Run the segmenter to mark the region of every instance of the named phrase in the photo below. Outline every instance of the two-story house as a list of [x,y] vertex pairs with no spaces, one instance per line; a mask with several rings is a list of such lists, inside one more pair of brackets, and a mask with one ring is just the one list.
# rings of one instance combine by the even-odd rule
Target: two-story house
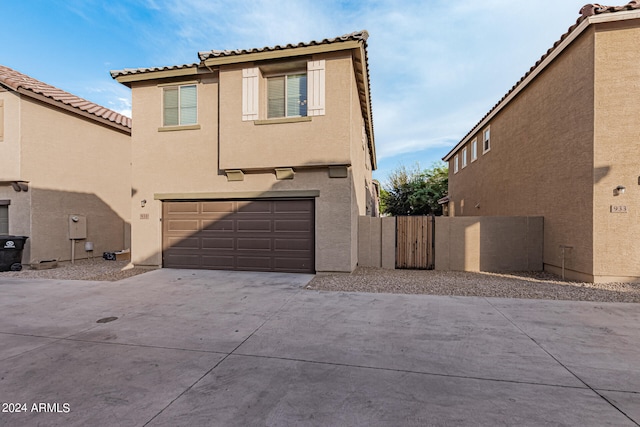
[[600,282],[640,280],[640,121],[640,51],[636,45],[640,38],[640,2],[633,1],[624,6],[615,7],[588,5],[582,8],[580,18],[561,38],[501,100],[443,159],[449,162],[449,212],[455,216],[544,216],[544,269],[574,279]]
[[23,264],[55,259],[63,261],[130,247],[130,147],[131,119],[116,112],[80,98],[7,67],[0,67],[0,234],[29,236],[23,255]]
[[132,138],[132,261],[135,265],[187,268],[297,272],[351,272],[357,264],[357,227],[359,215],[376,215],[376,188],[371,180],[376,164],[366,44],[368,34],[364,31],[336,38],[289,45],[241,50],[200,52],[198,64],[113,71],[111,76],[131,89],[135,126]]

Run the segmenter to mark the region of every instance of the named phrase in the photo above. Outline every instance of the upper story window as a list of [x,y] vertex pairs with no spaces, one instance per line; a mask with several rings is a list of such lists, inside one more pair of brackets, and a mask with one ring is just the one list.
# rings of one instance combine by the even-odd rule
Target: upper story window
[[454,169],[454,174],[458,172],[459,170],[459,158],[457,154],[454,158],[454,164],[453,171]]
[[483,154],[490,150],[491,149],[490,136],[490,127],[487,127],[483,132]]
[[[259,66],[242,70],[242,121],[253,121],[257,124],[268,124],[270,119],[283,119],[316,116],[325,115],[325,60],[287,60],[275,62],[264,63]],[[274,120],[273,123],[281,123],[283,120]]]
[[3,141],[4,135],[4,103],[2,99],[0,99],[0,141]]
[[462,168],[465,168],[467,165],[467,151],[468,151],[467,147],[464,147],[462,151]]
[[478,144],[477,143],[477,139],[474,139],[471,144],[471,160],[472,162],[476,160],[477,160],[477,148]]
[[190,85],[168,86],[163,88],[163,126],[177,126],[197,124],[197,88],[195,84]]
[[307,116],[307,73],[297,73],[271,77],[267,77],[267,94],[268,98],[267,107],[267,118],[298,117]]

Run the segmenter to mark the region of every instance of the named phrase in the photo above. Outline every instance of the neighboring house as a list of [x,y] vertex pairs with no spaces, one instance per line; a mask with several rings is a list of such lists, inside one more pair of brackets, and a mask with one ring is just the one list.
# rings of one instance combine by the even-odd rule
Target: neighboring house
[[[46,260],[69,260],[75,251],[74,258],[85,258],[91,255],[101,255],[103,251],[115,251],[129,247],[130,200],[131,196],[130,151],[131,119],[68,93],[6,67],[0,67],[0,234],[29,236],[23,255],[23,264]],[[93,243],[93,252],[85,251],[85,242]],[[70,221],[73,216],[78,218],[77,222]]]
[[299,272],[351,272],[357,264],[358,216],[377,214],[377,185],[372,182],[372,171],[376,166],[366,46],[367,32],[359,32],[332,39],[291,45],[229,51],[199,52],[200,62],[188,65],[113,71],[111,76],[131,89],[135,126],[132,139],[133,164],[132,177],[132,262],[136,265],[188,268]]
[[598,282],[640,279],[640,120],[640,50],[636,48],[640,35],[640,3],[634,1],[621,7],[585,6],[577,22],[469,133],[443,159],[449,162],[449,208],[451,216],[544,216],[544,269],[560,275],[563,268],[568,278]]

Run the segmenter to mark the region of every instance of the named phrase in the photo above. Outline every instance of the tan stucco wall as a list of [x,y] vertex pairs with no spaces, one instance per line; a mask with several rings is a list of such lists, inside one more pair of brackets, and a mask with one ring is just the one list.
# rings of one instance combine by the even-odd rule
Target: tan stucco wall
[[540,271],[543,267],[543,218],[539,217],[436,217],[435,246],[435,270],[476,271]]
[[[593,270],[593,192],[594,166],[593,162],[594,50],[593,29],[588,29],[500,112],[489,123],[491,131],[491,150],[482,155],[482,128],[478,133],[478,160],[467,165],[455,175],[452,156],[449,166],[449,189],[452,216],[544,216],[544,264],[549,268],[562,266],[561,244],[574,247],[566,263],[567,269],[590,274]],[[470,151],[471,139],[467,145]]]
[[[354,180],[360,179],[355,185],[364,187],[363,173],[364,161],[351,158],[352,143],[356,141],[362,152],[360,130],[353,136],[352,120],[356,120],[361,129],[361,114],[354,119],[353,112],[359,101],[352,87],[351,56],[321,56],[326,60],[326,116],[313,116],[308,122],[261,125],[242,121],[242,68],[250,65],[222,67],[219,78],[214,74],[199,77],[198,92],[198,129],[180,130],[168,132],[160,131],[162,112],[162,89],[157,82],[137,83],[132,84],[132,98],[135,121],[132,143],[133,180],[132,215],[132,262],[137,265],[162,265],[162,200],[155,200],[157,194],[176,193],[193,194],[196,199],[203,193],[226,193],[229,198],[235,193],[251,192],[315,190],[320,192],[315,204],[316,224],[316,268],[318,272],[351,272],[357,262],[357,216],[365,208],[357,198],[364,190],[354,190]],[[329,178],[328,164],[351,164],[347,178]],[[295,169],[294,180],[277,180],[274,167],[290,167]],[[244,181],[228,181],[224,169],[244,169]],[[221,126],[217,126],[219,104]],[[146,200],[146,206],[141,207],[141,200]]]
[[[85,215],[87,219],[87,240],[94,243],[93,256],[101,256],[103,251],[115,251],[129,247],[130,207],[130,137],[126,134],[50,106],[22,96],[20,101],[21,179],[28,181],[31,201],[30,262],[45,259],[69,260],[71,256],[71,245],[68,232],[68,215]],[[77,244],[76,258],[87,258],[83,241]]]
[[[599,25],[596,29],[595,58],[595,126],[593,199],[594,231],[594,273],[596,281],[627,280],[640,278],[640,127],[638,120],[640,112],[640,51],[633,47],[640,38],[640,20],[624,22]],[[611,206],[626,206],[628,213],[611,213]],[[619,185],[627,187],[624,194],[614,196],[613,189]]]
[[0,101],[2,104],[3,121],[2,138],[0,138],[0,181],[20,179],[20,167],[21,163],[20,144],[20,97],[13,92],[5,91],[0,91]]
[[[351,55],[342,53],[335,53],[314,56],[313,60],[325,59],[326,115],[311,117],[311,121],[276,124],[256,124],[252,121],[242,121],[242,69],[260,65],[250,63],[221,67],[220,75],[220,169],[240,169],[286,167],[336,163],[345,164],[350,163],[349,141],[350,139],[352,112],[351,106],[359,101],[352,99],[352,89],[355,85]],[[266,119],[266,108],[261,104],[260,118]],[[260,83],[262,88],[267,85],[263,79]]]
[[388,269],[395,269],[396,251],[396,217],[382,217],[360,216],[358,223],[358,265],[362,267],[372,267]]

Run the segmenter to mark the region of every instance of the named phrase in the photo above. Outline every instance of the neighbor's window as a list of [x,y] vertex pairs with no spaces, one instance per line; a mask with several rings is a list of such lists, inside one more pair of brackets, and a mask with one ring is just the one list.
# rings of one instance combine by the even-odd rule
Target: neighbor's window
[[163,105],[164,109],[163,118],[163,126],[176,126],[197,124],[197,90],[196,85],[183,85],[181,86],[172,86],[163,88]]
[[6,204],[2,204],[2,201],[0,201],[0,234],[9,234],[8,221],[8,205]]
[[305,73],[276,76],[267,78],[267,90],[268,94],[267,117],[271,118],[294,117],[307,116],[307,75]]
[[454,173],[457,173],[459,169],[459,161],[458,156],[457,154],[454,158]]
[[477,139],[475,139],[472,141],[471,148],[471,160],[472,162],[476,160],[477,160]]
[[462,151],[462,168],[465,168],[467,165],[467,147],[465,147]]
[[484,130],[483,135],[483,154],[490,150],[491,147],[490,142],[490,127],[489,127]]

